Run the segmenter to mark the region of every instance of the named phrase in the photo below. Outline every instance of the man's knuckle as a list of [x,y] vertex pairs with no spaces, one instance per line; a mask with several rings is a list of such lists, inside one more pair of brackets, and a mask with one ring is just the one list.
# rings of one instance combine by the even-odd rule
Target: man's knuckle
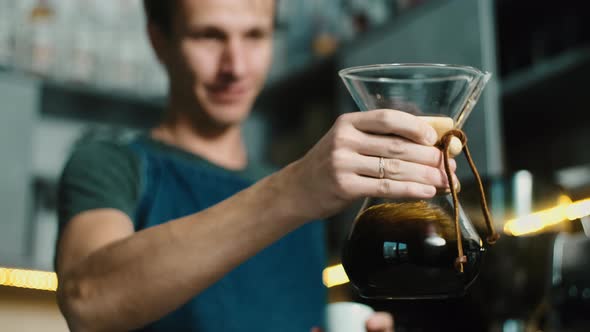
[[351,122],[350,117],[351,119],[351,115],[347,113],[339,115],[335,121],[335,125],[333,125],[337,128],[343,127],[349,125]]
[[401,169],[401,164],[402,162],[398,159],[392,158],[394,159],[385,159],[385,170],[386,174],[392,175],[396,175],[400,173]]
[[345,174],[341,173],[339,173],[334,175],[334,179],[335,193],[337,199],[347,199],[352,195],[351,190],[350,177]]
[[419,190],[417,186],[412,183],[408,182],[404,183],[400,191],[404,196],[412,197],[417,195],[419,194],[418,192]]
[[340,169],[344,165],[346,165],[346,154],[340,149],[336,149],[331,152],[329,160],[330,171],[336,171]]
[[388,112],[387,110],[379,110],[376,115],[377,120],[382,126],[386,128],[391,126],[391,123],[394,121],[392,112]]
[[407,147],[405,143],[401,139],[397,138],[393,139],[392,139],[387,148],[388,152],[391,156],[397,156],[405,154],[407,151]]
[[335,133],[331,140],[330,145],[330,151],[332,151],[332,153],[340,149],[344,146],[342,139],[337,133]]
[[378,180],[378,184],[377,191],[378,195],[387,196],[391,194],[392,194],[392,183],[387,179],[380,179]]
[[435,130],[428,124],[419,123],[418,125],[417,132],[420,135],[419,139],[426,140],[424,139],[430,138],[431,133]]
[[354,136],[351,132],[349,128],[345,127],[337,127],[339,128],[335,128],[333,136],[333,146],[338,149],[352,146],[354,143]]

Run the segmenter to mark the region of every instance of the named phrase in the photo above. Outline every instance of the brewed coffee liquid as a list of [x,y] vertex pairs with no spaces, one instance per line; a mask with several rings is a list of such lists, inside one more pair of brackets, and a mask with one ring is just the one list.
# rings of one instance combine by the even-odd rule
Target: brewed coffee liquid
[[464,272],[460,273],[455,267],[455,261],[458,255],[456,236],[453,218],[442,209],[423,201],[400,203],[387,203],[373,206],[363,212],[355,221],[351,235],[345,245],[343,255],[343,265],[349,278],[362,297],[371,298],[406,299],[455,297],[463,295],[466,289],[474,280],[478,273],[483,251],[480,241],[463,238],[463,250],[468,262],[464,264]]

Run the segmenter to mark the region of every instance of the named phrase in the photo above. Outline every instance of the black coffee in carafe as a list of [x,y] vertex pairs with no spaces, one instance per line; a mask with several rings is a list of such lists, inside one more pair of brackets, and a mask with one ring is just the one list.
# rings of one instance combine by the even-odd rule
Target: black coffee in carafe
[[354,223],[352,231],[345,245],[342,260],[343,265],[349,278],[362,297],[369,298],[401,299],[442,298],[461,296],[477,276],[484,251],[481,240],[469,229],[463,230],[461,244],[466,260],[463,264],[463,273],[457,267],[458,248],[456,230],[453,217],[439,205],[435,205],[425,201],[389,203],[374,205],[360,213]]

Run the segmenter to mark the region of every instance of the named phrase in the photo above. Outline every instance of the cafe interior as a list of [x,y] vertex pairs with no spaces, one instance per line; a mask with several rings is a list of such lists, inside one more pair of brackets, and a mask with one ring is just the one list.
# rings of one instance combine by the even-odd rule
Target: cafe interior
[[[403,63],[468,65],[491,74],[464,128],[473,162],[477,167],[493,227],[500,236],[494,245],[482,244],[482,258],[475,277],[459,296],[430,298],[410,297],[364,297],[342,259],[362,200],[325,220],[327,260],[322,276],[329,302],[355,301],[394,315],[396,331],[488,331],[493,332],[590,331],[590,255],[590,219],[590,114],[586,97],[590,83],[590,23],[584,1],[438,0],[304,0],[277,2],[273,46],[274,58],[268,79],[242,131],[251,157],[280,169],[302,156],[328,131],[339,115],[362,109],[338,74],[341,69],[363,65]],[[54,267],[57,232],[57,191],[61,172],[73,148],[90,140],[131,136],[151,128],[161,119],[169,81],[149,45],[145,29],[145,17],[141,0],[0,0],[0,169],[0,321],[0,331],[69,331],[55,298],[59,283]],[[481,238],[486,236],[486,221],[482,216],[479,184],[464,155],[457,155],[457,175],[462,186],[457,194],[463,212]],[[396,254],[401,256],[402,244],[397,243]]]

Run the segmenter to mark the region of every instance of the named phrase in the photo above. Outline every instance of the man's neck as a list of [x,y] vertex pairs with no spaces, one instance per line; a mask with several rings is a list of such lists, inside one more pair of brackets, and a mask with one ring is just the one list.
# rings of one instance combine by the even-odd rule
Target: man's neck
[[227,169],[238,170],[245,168],[247,165],[247,154],[240,126],[222,127],[211,126],[195,119],[185,112],[171,106],[167,109],[169,117],[157,127],[152,130],[151,135],[154,139],[170,144],[197,155],[217,165]]

